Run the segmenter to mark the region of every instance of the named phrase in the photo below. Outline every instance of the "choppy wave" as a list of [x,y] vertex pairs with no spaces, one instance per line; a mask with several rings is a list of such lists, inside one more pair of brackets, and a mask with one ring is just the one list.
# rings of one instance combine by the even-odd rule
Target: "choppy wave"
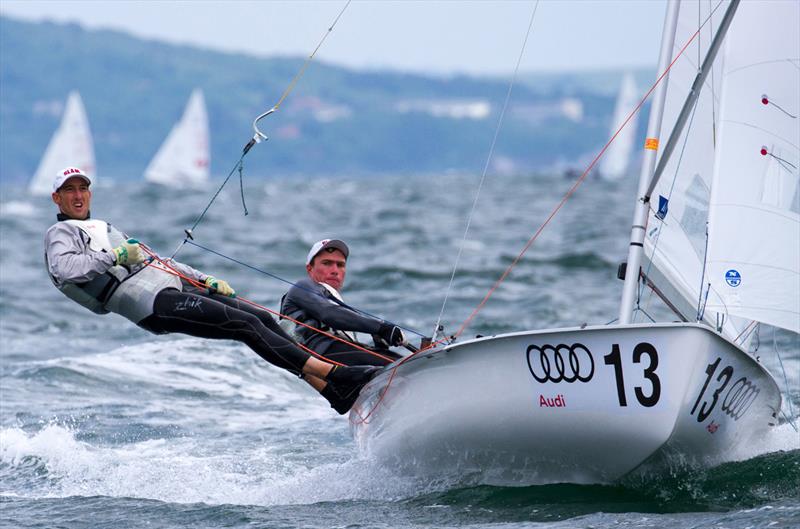
[[[665,474],[637,476],[611,486],[467,487],[457,474],[424,480],[390,474],[384,466],[357,456],[346,422],[303,382],[270,366],[241,344],[175,336],[153,337],[118,316],[97,316],[74,304],[53,288],[42,264],[42,234],[55,218],[48,197],[39,201],[0,204],[0,259],[4,279],[0,284],[0,495],[1,525],[39,527],[329,527],[333,526],[392,527],[644,527],[798,527],[800,438],[790,424],[800,415],[800,341],[785,333],[762,337],[761,361],[774,373],[782,373],[775,350],[782,351],[787,383],[779,379],[787,404],[779,425],[765,440],[736,454],[737,461],[701,471],[676,465]],[[567,183],[505,177],[486,187],[465,241],[464,220],[476,184],[469,176],[450,175],[436,179],[363,181],[349,179],[271,182],[263,187],[246,183],[249,216],[243,216],[238,188],[227,188],[194,233],[196,242],[253,267],[249,268],[191,245],[180,246],[179,259],[230,282],[242,295],[273,308],[289,286],[259,270],[292,281],[304,276],[304,256],[313,242],[324,237],[340,237],[352,247],[344,298],[352,305],[429,335],[447,296],[441,324],[453,333],[475,309],[561,197]],[[615,187],[599,183],[588,193],[578,194],[534,244],[473,321],[463,336],[611,321],[616,315],[620,284],[615,278],[616,263],[627,253],[629,210]],[[207,193],[175,193],[139,184],[127,184],[117,189],[96,189],[92,211],[165,254],[172,254],[209,200]],[[137,208],[115,208],[119,194],[136,198]],[[608,205],[602,216],[585,214],[599,202]],[[459,262],[451,290],[447,290],[457,255]]]
[[[319,506],[333,503],[344,519],[352,518],[357,511],[362,524],[372,508],[401,517],[395,525],[379,517],[373,521],[376,527],[400,527],[410,524],[489,526],[501,521],[503,525],[536,521],[555,528],[568,519],[573,526],[613,527],[620,523],[640,527],[647,520],[659,527],[681,527],[687,523],[703,525],[737,512],[739,519],[753,517],[758,524],[769,518],[772,527],[789,527],[800,519],[800,509],[795,500],[800,469],[800,451],[775,452],[709,469],[647,476],[607,486],[561,484],[516,488],[483,486],[456,489],[443,482],[424,483],[386,473],[366,460],[352,459],[311,465],[308,461],[287,461],[279,452],[261,444],[231,454],[220,445],[207,447],[208,440],[186,437],[146,441],[118,446],[101,446],[78,440],[74,430],[49,424],[36,433],[27,433],[18,428],[4,428],[0,434],[0,478],[4,484],[2,502],[23,505],[22,498],[39,501],[62,498],[85,506],[95,501],[101,509],[126,503],[150,516],[164,503],[177,505],[168,509],[169,517],[200,509],[211,519],[230,516],[230,510],[251,516],[273,507],[311,520],[313,512],[332,521],[331,514]],[[7,488],[24,481],[27,491],[22,495]]]

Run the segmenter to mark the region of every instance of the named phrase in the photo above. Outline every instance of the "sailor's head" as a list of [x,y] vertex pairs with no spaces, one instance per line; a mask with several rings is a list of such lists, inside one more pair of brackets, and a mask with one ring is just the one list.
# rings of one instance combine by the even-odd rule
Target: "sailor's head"
[[67,167],[57,173],[53,182],[52,200],[58,206],[61,213],[72,219],[83,220],[88,218],[91,199],[91,195],[90,186],[92,182],[90,178],[85,172],[78,168],[74,167]]
[[323,239],[313,244],[307,256],[306,265],[307,272],[311,279],[319,283],[325,283],[338,290],[343,286],[346,270],[346,261],[349,255],[349,250],[347,246],[343,241],[336,239]]

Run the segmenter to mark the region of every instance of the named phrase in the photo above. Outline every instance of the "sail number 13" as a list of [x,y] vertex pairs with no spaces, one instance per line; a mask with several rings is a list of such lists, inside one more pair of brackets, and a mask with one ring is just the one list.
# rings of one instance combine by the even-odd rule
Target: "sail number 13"
[[[659,401],[661,390],[661,383],[656,371],[658,364],[658,353],[653,345],[643,341],[634,347],[632,355],[632,361],[637,364],[647,362],[642,375],[650,383],[649,393],[645,393],[645,389],[639,385],[634,388],[634,393],[639,404],[645,407],[652,407]],[[625,407],[627,403],[622,366],[622,355],[619,344],[614,343],[611,352],[603,357],[606,365],[613,366],[619,405]]]

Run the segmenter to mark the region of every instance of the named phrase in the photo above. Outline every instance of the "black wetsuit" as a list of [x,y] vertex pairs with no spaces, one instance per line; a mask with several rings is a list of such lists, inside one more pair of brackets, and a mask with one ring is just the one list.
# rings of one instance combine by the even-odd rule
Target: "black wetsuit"
[[277,366],[299,375],[308,357],[307,353],[298,348],[267,311],[236,299],[214,294],[209,294],[203,290],[184,286],[184,292],[173,289],[163,290],[156,296],[153,307],[154,313],[138,324],[143,328],[156,334],[173,333],[182,333],[201,338],[234,340],[243,342],[265,360]]
[[[337,302],[330,291],[320,284],[313,281],[309,278],[303,278],[293,285],[282,299],[281,313],[303,323],[331,334],[340,334],[336,331],[351,331],[367,333],[373,335],[378,334],[385,321],[361,314]],[[348,365],[369,365],[384,366],[399,358],[399,355],[386,348],[372,347],[356,342],[349,338],[344,342],[335,339],[304,326],[297,326],[296,333],[302,343],[328,359]],[[353,347],[352,343],[382,355],[378,356]]]

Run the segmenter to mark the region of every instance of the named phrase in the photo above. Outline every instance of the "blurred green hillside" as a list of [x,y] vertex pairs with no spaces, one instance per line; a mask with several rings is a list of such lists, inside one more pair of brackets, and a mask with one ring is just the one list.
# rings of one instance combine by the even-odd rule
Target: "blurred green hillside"
[[[181,113],[193,88],[203,89],[211,121],[212,175],[226,175],[251,135],[253,118],[276,103],[301,66],[302,58],[258,58],[138,39],[119,32],[87,30],[77,25],[23,22],[5,17],[0,18],[0,177],[5,181],[28,180],[59,122],[68,91],[80,91],[94,136],[98,174],[118,179],[138,179]],[[508,78],[430,77],[387,71],[356,71],[315,61],[278,111],[261,123],[271,140],[253,150],[245,160],[247,173],[257,176],[308,174],[338,174],[361,175],[454,171],[479,172],[483,167],[508,88]],[[515,87],[495,151],[493,171],[519,172],[577,163],[605,142],[614,100],[613,89],[622,72],[596,74],[529,75],[522,78]]]

